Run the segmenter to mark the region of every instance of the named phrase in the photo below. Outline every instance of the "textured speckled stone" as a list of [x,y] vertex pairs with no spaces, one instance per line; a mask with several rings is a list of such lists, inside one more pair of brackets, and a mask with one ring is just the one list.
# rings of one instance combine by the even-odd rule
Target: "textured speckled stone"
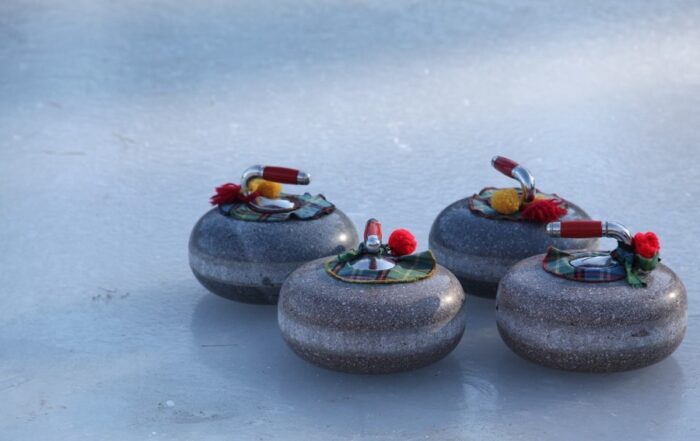
[[279,325],[285,340],[296,353],[308,361],[326,368],[355,373],[385,373],[409,370],[430,364],[446,356],[460,342],[465,326],[465,294],[459,282],[451,272],[439,266],[434,276],[417,282],[397,284],[362,284],[342,282],[328,275],[323,266],[326,259],[320,259],[300,267],[290,276],[282,287],[278,312]]
[[[545,224],[488,219],[474,214],[469,209],[467,199],[462,199],[446,207],[437,217],[433,223],[429,238],[429,245],[439,263],[447,268],[456,275],[468,293],[484,297],[495,297],[499,281],[511,266],[522,259],[543,252],[551,245],[563,249],[596,248],[599,239],[575,239],[553,238],[545,233]],[[580,207],[570,203],[569,213],[560,220],[591,219]]]
[[224,215],[216,207],[205,214],[194,226],[189,241],[189,262],[194,275],[207,289],[220,296],[247,303],[276,304],[282,284],[289,274],[304,263],[322,257],[340,253],[355,246],[359,240],[353,224],[343,212],[337,209],[333,213],[314,220],[293,220],[281,222],[256,222],[237,220]]
[[496,302],[498,329],[504,341],[516,353],[539,364],[560,369],[589,372],[611,372],[643,367],[659,361],[671,354],[683,340],[687,324],[687,299],[685,287],[672,270],[661,263],[650,275],[648,287],[636,289],[631,287],[624,281],[605,283],[583,283],[557,277],[544,271],[541,265],[543,254],[523,260],[511,268],[501,281]]

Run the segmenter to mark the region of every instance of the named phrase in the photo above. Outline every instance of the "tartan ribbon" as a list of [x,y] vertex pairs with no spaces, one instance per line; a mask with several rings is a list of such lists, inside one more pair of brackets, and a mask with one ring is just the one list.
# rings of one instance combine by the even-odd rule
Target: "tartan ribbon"
[[[432,276],[436,269],[436,259],[430,250],[421,253],[392,258],[396,264],[393,268],[381,271],[355,269],[350,265],[353,261],[366,255],[361,245],[360,249],[346,252],[326,262],[325,267],[327,273],[339,280],[350,283],[376,284],[409,283],[418,281]],[[388,254],[384,246],[377,257]]]
[[550,246],[543,260],[543,268],[548,272],[560,277],[566,278],[572,280],[586,282],[609,282],[624,279],[626,274],[624,266],[617,264],[610,267],[576,267],[571,264],[572,259],[587,257],[609,256],[612,253],[606,252],[590,251],[571,253]]
[[[470,209],[474,214],[491,219],[508,220],[512,221],[531,222],[522,217],[522,209],[510,215],[502,214],[493,209],[491,205],[491,198],[493,193],[501,189],[493,187],[486,187],[478,193],[468,198],[468,204]],[[549,194],[541,192],[536,188],[536,197],[554,200],[561,208],[568,209],[568,205],[567,201],[555,194]],[[516,188],[519,197],[522,197],[522,188]]]
[[[628,284],[634,288],[646,287],[649,273],[655,268],[659,260],[658,253],[651,259],[645,258],[635,253],[628,247],[622,245],[610,252],[589,251],[569,253],[550,246],[542,262],[544,270],[557,276],[576,281],[592,283],[609,282],[625,279]],[[616,263],[608,267],[582,266],[576,267],[571,264],[571,260],[586,257],[597,257],[600,256],[610,256]]]
[[647,258],[635,253],[628,247],[620,246],[611,252],[612,257],[622,265],[624,265],[626,276],[626,280],[629,285],[635,288],[646,287],[647,285],[649,273],[655,268],[660,260],[658,252],[656,252],[652,258]]
[[313,220],[329,214],[333,212],[335,208],[334,204],[326,200],[324,196],[320,194],[315,196],[307,193],[301,195],[282,195],[286,198],[298,204],[298,207],[290,211],[269,213],[256,210],[251,204],[238,202],[230,204],[225,204],[219,205],[220,211],[226,215],[239,220],[263,222],[278,222],[290,220]]

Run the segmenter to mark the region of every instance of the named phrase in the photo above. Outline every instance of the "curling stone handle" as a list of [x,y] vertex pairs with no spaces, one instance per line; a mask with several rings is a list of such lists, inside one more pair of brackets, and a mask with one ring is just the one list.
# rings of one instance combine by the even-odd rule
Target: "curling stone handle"
[[373,253],[379,251],[382,241],[382,234],[381,223],[376,219],[372,218],[367,221],[364,233],[364,244],[367,251]]
[[310,182],[310,174],[294,169],[282,167],[270,166],[263,166],[263,179],[280,183],[298,185],[308,185]]
[[254,165],[250,167],[243,172],[241,182],[243,193],[249,193],[249,185],[252,180],[258,178],[262,178],[271,181],[285,184],[300,185],[307,185],[311,182],[311,177],[308,173],[295,169],[273,166]]
[[527,169],[511,159],[501,156],[496,156],[492,158],[492,166],[497,170],[506,176],[513,178],[520,182],[522,190],[522,200],[524,203],[531,202],[535,199],[536,194],[535,181],[534,177]]
[[492,166],[497,170],[503,174],[508,177],[512,177],[512,170],[519,165],[519,164],[512,160],[508,158],[501,156],[496,156],[492,158]]
[[632,237],[628,229],[620,223],[608,221],[586,220],[579,220],[575,221],[568,221],[554,222],[547,224],[546,231],[550,236],[566,238],[586,238],[609,237],[613,238],[627,245],[631,245],[632,241]]
[[382,238],[382,234],[381,223],[373,218],[368,220],[365,228],[364,235],[364,240],[367,241],[370,236],[376,236],[381,242]]
[[603,231],[603,222],[591,220],[578,220],[576,221],[571,221],[553,222],[546,225],[546,230],[549,235],[554,237],[571,238],[589,238],[602,237]]

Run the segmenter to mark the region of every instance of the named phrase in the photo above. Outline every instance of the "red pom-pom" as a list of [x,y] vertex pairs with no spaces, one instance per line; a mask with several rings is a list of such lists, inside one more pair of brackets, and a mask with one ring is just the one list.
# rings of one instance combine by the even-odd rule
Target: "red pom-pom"
[[567,213],[566,209],[560,206],[558,200],[548,199],[540,199],[526,205],[522,212],[523,219],[536,222],[552,222],[558,220]]
[[658,238],[656,234],[652,232],[648,232],[646,233],[639,233],[635,234],[633,241],[634,252],[638,254],[647,259],[653,258],[654,255],[659,252],[660,248],[660,243]]
[[391,233],[388,242],[388,244],[392,254],[396,256],[402,256],[411,254],[416,250],[417,242],[413,234],[409,231],[405,229],[397,229]]
[[210,203],[213,205],[217,205],[235,202],[239,200],[240,194],[241,186],[236,184],[231,183],[227,183],[220,186],[215,189],[216,192],[217,193],[210,198]]

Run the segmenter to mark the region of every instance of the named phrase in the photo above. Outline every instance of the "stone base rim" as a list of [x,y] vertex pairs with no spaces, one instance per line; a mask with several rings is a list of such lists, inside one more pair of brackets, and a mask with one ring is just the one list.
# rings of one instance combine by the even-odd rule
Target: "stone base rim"
[[270,305],[277,305],[281,286],[260,287],[248,286],[227,283],[205,277],[193,269],[192,270],[195,278],[210,292],[218,296],[229,300],[247,304]]
[[[512,337],[498,322],[497,328],[504,343],[515,353],[522,358],[539,365],[549,368],[573,372],[598,374],[622,372],[645,368],[657,363],[667,358],[679,347],[685,334],[685,330],[677,336],[670,345],[639,348],[625,352],[627,356],[621,356],[622,359],[628,357],[637,361],[631,362],[622,361],[611,364],[605,357],[593,355],[593,361],[586,364],[573,364],[562,359],[562,354],[557,351],[544,352],[541,348],[526,344]],[[544,356],[534,356],[535,351],[548,354]]]
[[[423,368],[440,361],[446,357],[454,350],[461,340],[463,333],[454,336],[450,341],[430,352],[425,352],[414,354],[409,358],[405,356],[388,357],[384,356],[380,357],[364,356],[355,354],[351,355],[339,356],[333,353],[334,360],[330,361],[321,354],[312,350],[301,348],[292,341],[283,333],[283,338],[291,350],[302,359],[318,367],[338,372],[359,375],[381,375],[404,372],[408,372]],[[347,366],[362,366],[351,368]]]

